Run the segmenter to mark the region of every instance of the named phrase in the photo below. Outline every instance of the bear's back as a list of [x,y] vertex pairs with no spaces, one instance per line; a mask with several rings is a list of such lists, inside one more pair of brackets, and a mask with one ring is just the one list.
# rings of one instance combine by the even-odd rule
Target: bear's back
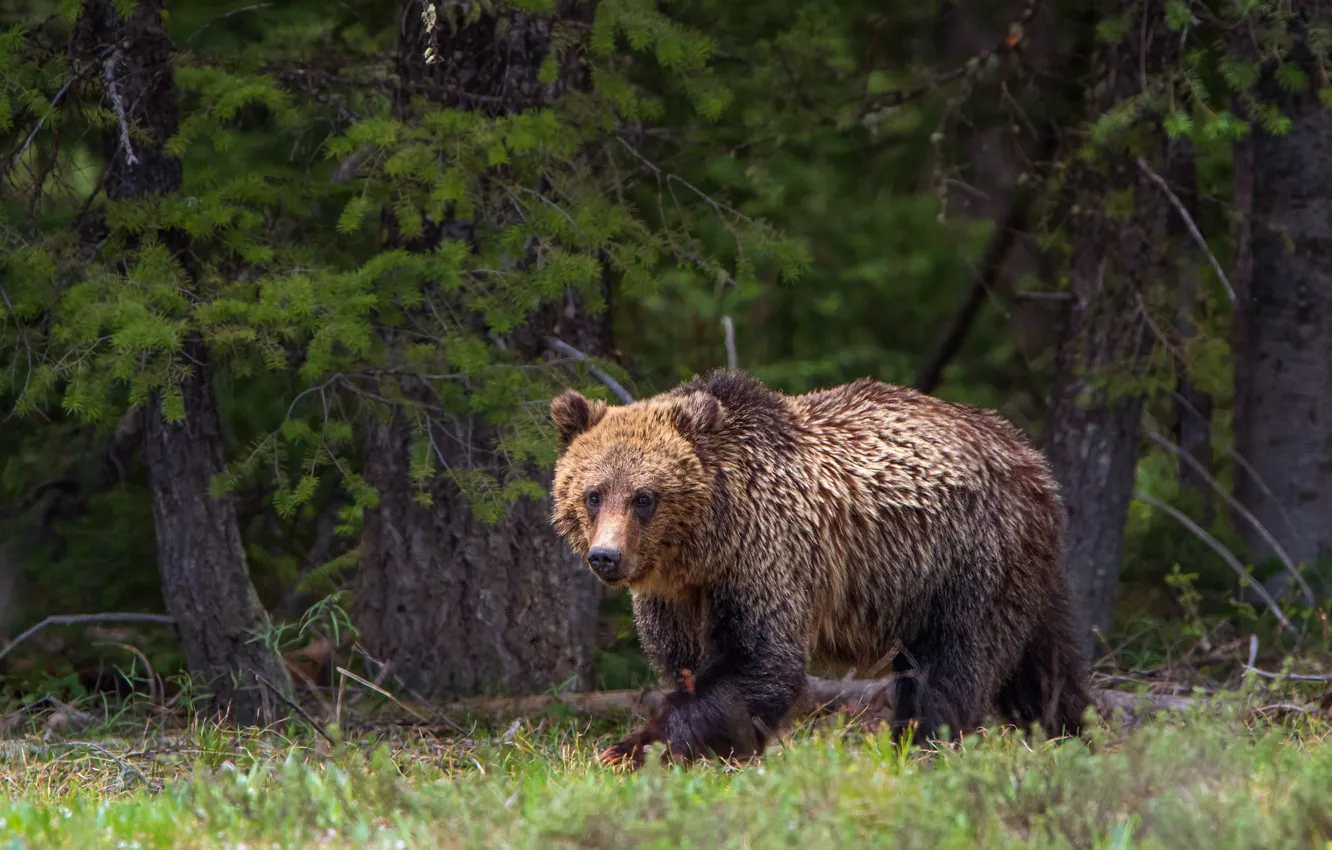
[[940,500],[956,499],[959,491],[989,491],[1014,475],[1052,487],[1043,458],[1014,426],[993,412],[941,400],[910,389],[865,378],[842,386],[788,398],[802,455],[806,460],[808,474],[830,475],[846,481],[848,474],[892,503],[915,508],[939,507]]

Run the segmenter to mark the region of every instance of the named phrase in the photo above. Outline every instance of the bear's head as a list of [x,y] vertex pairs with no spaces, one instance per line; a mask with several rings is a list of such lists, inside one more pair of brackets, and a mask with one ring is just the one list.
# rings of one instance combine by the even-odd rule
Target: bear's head
[[671,572],[677,568],[679,555],[710,511],[712,489],[699,454],[699,444],[720,429],[726,414],[720,402],[709,393],[668,394],[614,408],[570,390],[552,399],[551,415],[558,432],[562,453],[555,467],[553,524],[601,581],[610,586],[644,587],[654,585],[672,586]]

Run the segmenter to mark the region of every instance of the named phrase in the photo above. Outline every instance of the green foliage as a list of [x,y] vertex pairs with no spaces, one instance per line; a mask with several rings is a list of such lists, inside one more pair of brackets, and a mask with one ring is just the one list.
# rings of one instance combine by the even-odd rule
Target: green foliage
[[1030,745],[1009,732],[970,737],[956,750],[916,750],[895,744],[885,730],[862,731],[842,722],[795,732],[759,764],[736,770],[714,764],[666,770],[654,758],[634,776],[613,775],[595,764],[595,751],[623,728],[587,730],[585,721],[527,720],[461,741],[394,739],[330,730],[338,744],[323,754],[309,725],[293,721],[283,738],[203,726],[168,739],[153,736],[140,748],[124,747],[121,738],[86,736],[98,746],[54,742],[7,763],[11,792],[0,806],[0,820],[12,841],[35,847],[53,844],[177,846],[201,835],[221,844],[385,848],[435,845],[444,834],[455,847],[536,847],[596,843],[618,846],[809,846],[890,844],[911,847],[1321,847],[1332,838],[1326,815],[1332,768],[1325,723],[1308,719],[1287,725],[1247,721],[1242,708],[1262,708],[1255,697],[1237,696],[1175,716],[1152,718],[1136,728],[1098,728],[1088,740]]

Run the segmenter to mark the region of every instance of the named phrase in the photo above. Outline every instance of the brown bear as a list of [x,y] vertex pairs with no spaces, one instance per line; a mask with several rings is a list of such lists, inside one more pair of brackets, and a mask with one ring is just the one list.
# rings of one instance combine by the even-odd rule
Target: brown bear
[[741,372],[721,371],[693,379],[662,395],[615,408],[567,390],[550,404],[562,448],[553,483],[555,527],[604,584],[630,590],[640,639],[654,667],[682,684],[643,729],[603,753],[603,761],[640,763],[643,744],[665,740],[668,758],[758,755],[804,694],[811,659],[870,668],[890,656],[899,679],[894,711],[898,726],[911,724],[919,740],[976,729],[991,709],[1024,728],[1038,722],[1046,732],[1077,734],[1088,701],[1087,676],[1060,561],[1064,514],[1059,491],[1042,454],[1000,415],[868,379],[800,396],[782,395]]

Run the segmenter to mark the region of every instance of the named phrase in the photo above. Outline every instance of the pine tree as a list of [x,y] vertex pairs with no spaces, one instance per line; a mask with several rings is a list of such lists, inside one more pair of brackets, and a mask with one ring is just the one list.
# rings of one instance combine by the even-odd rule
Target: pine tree
[[[1332,129],[1332,87],[1325,68],[1332,49],[1332,9],[1322,2],[1290,3],[1289,15],[1268,22],[1271,43],[1236,43],[1236,58],[1262,74],[1248,94],[1249,104],[1273,117],[1237,150],[1236,178],[1248,199],[1249,239],[1239,258],[1245,269],[1236,275],[1235,402],[1235,450],[1248,464],[1235,473],[1236,497],[1268,533],[1238,516],[1236,524],[1255,560],[1286,558],[1309,571],[1319,558],[1332,558],[1332,496],[1326,482],[1332,463],[1332,276],[1323,259],[1332,247],[1332,224],[1327,215],[1332,186],[1310,175],[1325,174],[1332,165],[1327,140]],[[1301,598],[1301,587],[1279,568],[1269,585],[1277,594]]]
[[[168,148],[178,123],[171,63],[172,45],[165,31],[161,4],[144,0],[126,11],[104,0],[87,0],[74,36],[77,64],[100,71],[102,107],[113,116],[102,131],[107,164],[101,180],[110,209],[146,212],[150,220],[131,224],[111,213],[102,236],[104,256],[127,258],[73,288],[68,297],[76,309],[65,316],[64,334],[108,331],[122,362],[99,364],[111,374],[128,374],[129,363],[140,362],[129,403],[140,404],[145,423],[143,445],[151,488],[158,561],[166,610],[174,617],[188,671],[198,677],[217,708],[239,723],[268,723],[287,710],[280,700],[291,687],[278,654],[260,640],[269,624],[249,579],[234,506],[229,498],[210,494],[212,480],[224,467],[209,353],[199,333],[173,317],[194,288],[205,284],[198,268],[191,268],[189,237],[169,221],[151,221],[156,207],[182,187],[181,164]],[[64,406],[97,405],[90,385],[98,378],[73,372]]]
[[1164,162],[1165,136],[1158,122],[1136,118],[1162,99],[1159,90],[1171,69],[1173,41],[1160,34],[1164,23],[1160,4],[1116,1],[1097,4],[1097,41],[1086,105],[1091,132],[1067,162],[1058,188],[1068,204],[1067,247],[1067,303],[1044,439],[1046,450],[1061,487],[1068,514],[1064,555],[1076,599],[1081,600],[1086,627],[1105,633],[1113,628],[1125,522],[1134,484],[1144,397],[1140,382],[1153,342],[1144,299],[1163,280],[1165,246],[1158,236],[1166,231],[1169,203],[1149,177]]

